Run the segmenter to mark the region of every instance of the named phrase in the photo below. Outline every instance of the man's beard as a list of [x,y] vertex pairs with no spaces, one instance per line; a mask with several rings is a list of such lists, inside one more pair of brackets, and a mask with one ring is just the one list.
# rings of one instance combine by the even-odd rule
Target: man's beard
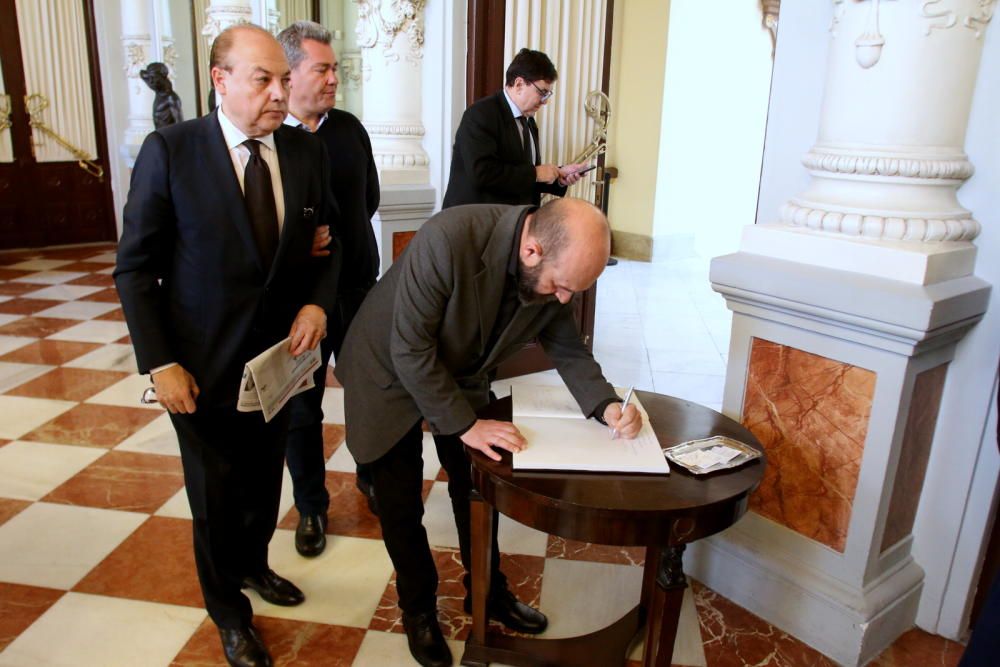
[[530,306],[535,305],[541,305],[557,301],[555,294],[547,295],[538,294],[537,289],[544,260],[534,267],[527,267],[519,258],[518,263],[517,287],[518,297],[522,305]]

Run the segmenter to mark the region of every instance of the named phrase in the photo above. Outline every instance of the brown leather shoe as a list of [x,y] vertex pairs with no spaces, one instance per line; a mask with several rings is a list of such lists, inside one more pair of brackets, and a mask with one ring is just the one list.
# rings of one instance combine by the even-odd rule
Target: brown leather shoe
[[219,628],[223,648],[228,664],[232,667],[272,667],[272,660],[262,640],[253,625],[249,625],[243,628],[232,629],[224,628]]
[[288,580],[268,569],[260,574],[245,578],[242,583],[242,588],[249,588],[255,591],[266,601],[279,606],[295,606],[300,604],[306,599],[301,590]]

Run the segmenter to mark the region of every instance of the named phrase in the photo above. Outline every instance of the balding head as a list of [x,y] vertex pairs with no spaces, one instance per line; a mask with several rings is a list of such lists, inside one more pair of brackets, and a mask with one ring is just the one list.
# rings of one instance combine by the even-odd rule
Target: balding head
[[260,137],[275,131],[282,123],[287,112],[289,69],[283,49],[272,35],[260,27],[249,24],[237,24],[226,29],[216,38],[211,51],[211,77],[216,93],[221,99],[222,111],[243,133],[252,138]]
[[606,217],[593,205],[583,200],[571,198],[562,198],[549,202],[527,218],[520,242],[520,259],[522,300],[531,302],[530,293],[543,298],[552,296],[566,304],[574,293],[584,291],[594,284],[606,265],[610,252],[610,231]]

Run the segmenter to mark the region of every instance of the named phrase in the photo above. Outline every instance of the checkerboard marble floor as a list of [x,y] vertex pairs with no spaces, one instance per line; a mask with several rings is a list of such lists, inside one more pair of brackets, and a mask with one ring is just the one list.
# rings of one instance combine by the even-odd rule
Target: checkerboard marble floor
[[[0,666],[139,667],[225,665],[218,637],[203,608],[193,562],[190,521],[175,437],[163,410],[137,401],[149,379],[136,374],[129,338],[112,280],[114,246],[89,246],[0,253]],[[295,608],[273,607],[252,595],[258,625],[279,665],[411,665],[395,602],[392,567],[381,542],[379,525],[354,487],[354,464],[344,444],[342,391],[331,378],[324,401],[327,484],[331,494],[328,549],[320,558],[306,561],[294,552],[293,533],[297,517],[286,472],[279,525],[270,550],[271,565],[305,590],[307,603]],[[641,583],[641,551],[572,543],[503,519],[500,534],[505,570],[520,598],[540,606],[552,620],[547,637],[572,636],[606,625],[633,605]],[[716,378],[724,361],[724,313],[701,314],[699,324],[709,336],[702,349],[690,349],[686,367],[661,348],[600,346],[602,328],[626,320],[639,336],[663,340],[659,326],[680,326],[655,313],[665,303],[684,309],[677,290],[698,284],[701,269],[688,262],[667,268],[623,262],[602,283],[598,299],[598,357],[618,373],[633,373],[640,388],[674,387],[715,407],[716,380],[707,390],[703,378]],[[830,665],[828,659],[694,581],[684,603],[673,664],[690,667]],[[426,524],[441,574],[439,613],[457,661],[471,621],[462,611],[461,567],[445,484],[432,446],[425,449]],[[913,629],[874,662],[879,666],[955,665],[963,647]],[[718,308],[703,292],[689,292],[687,307]],[[662,302],[650,285],[651,272],[662,278]],[[521,381],[552,382],[551,373]]]

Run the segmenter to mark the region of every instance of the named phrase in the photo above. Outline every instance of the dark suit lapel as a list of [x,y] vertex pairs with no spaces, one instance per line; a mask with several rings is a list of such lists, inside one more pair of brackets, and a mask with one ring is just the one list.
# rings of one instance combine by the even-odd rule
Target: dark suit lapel
[[229,216],[236,228],[247,250],[254,258],[259,268],[263,270],[260,254],[255,243],[245,205],[245,201],[218,118],[217,109],[203,119],[207,150],[200,153],[208,166],[207,173],[215,175],[214,182],[218,184],[220,200],[224,202],[223,208]]
[[291,147],[287,145],[287,140],[280,129],[274,132],[275,145],[277,152],[283,193],[284,207],[284,216],[281,227],[279,242],[274,261],[272,265],[271,274],[273,276],[275,269],[280,263],[289,243],[289,238],[295,231],[291,228],[292,222],[298,219],[296,211],[301,211],[303,179],[297,168],[301,161],[293,159]]

